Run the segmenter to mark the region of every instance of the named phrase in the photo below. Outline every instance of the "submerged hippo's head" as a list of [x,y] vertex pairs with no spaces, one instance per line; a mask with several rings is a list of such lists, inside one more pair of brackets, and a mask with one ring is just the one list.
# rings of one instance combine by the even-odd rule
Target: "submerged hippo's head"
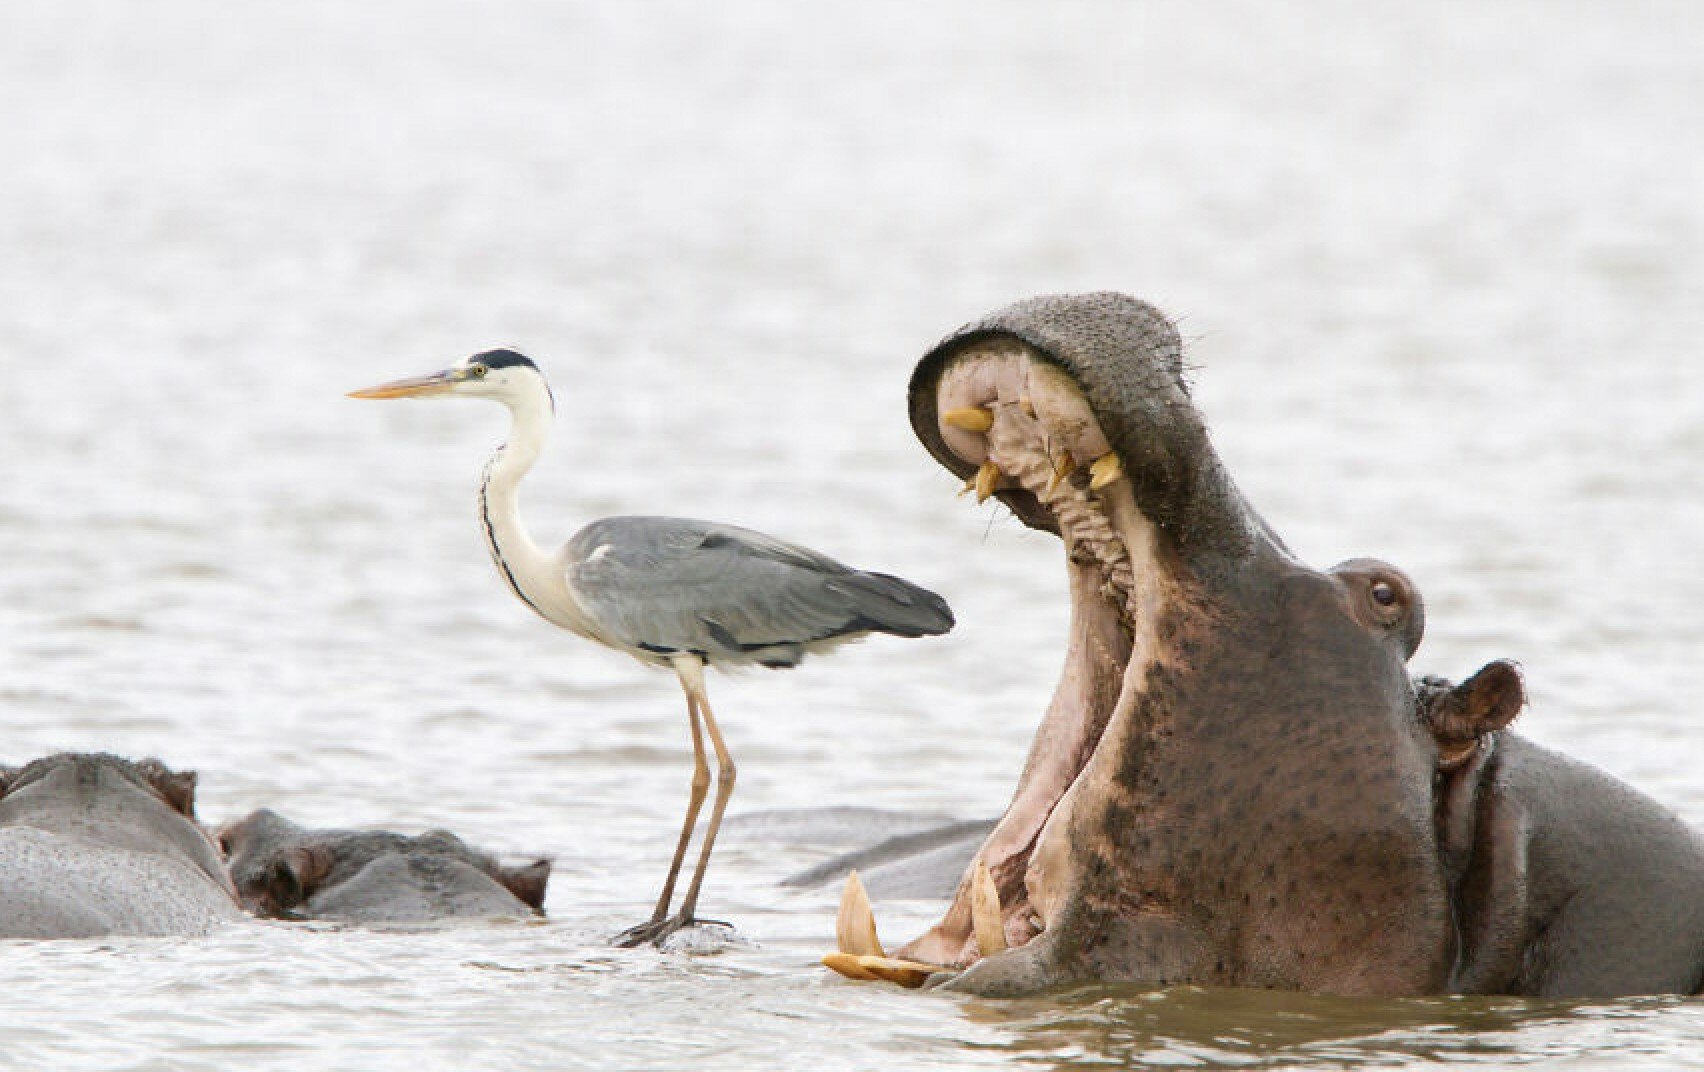
[[956,333],[923,357],[910,384],[911,423],[930,454],[984,497],[995,495],[1027,524],[1059,535],[1072,610],[1063,674],[1007,813],[986,842],[944,920],[898,955],[963,971],[951,985],[999,994],[1088,979],[1300,988],[1347,993],[1405,993],[1434,989],[1447,975],[1452,943],[1449,904],[1436,849],[1431,801],[1438,745],[1419,712],[1406,664],[1424,633],[1424,605],[1412,581],[1393,566],[1362,558],[1322,571],[1297,560],[1238,490],[1213,449],[1185,382],[1178,332],[1154,307],[1120,294],[1091,294],[1026,300]]
[[301,827],[266,808],[221,828],[218,839],[243,906],[253,914],[277,918],[313,918],[363,922],[414,922],[445,918],[541,914],[551,865],[546,859],[518,867],[501,865],[494,857],[472,848],[448,831],[436,830],[414,837],[380,830],[314,830]]
[[106,753],[65,753],[47,756],[17,768],[0,767],[0,824],[15,822],[28,824],[32,817],[54,816],[53,829],[75,828],[101,843],[145,851],[179,853],[224,888],[229,882],[214,846],[197,821],[194,804],[198,777],[195,771],[174,771],[155,758],[133,761]]

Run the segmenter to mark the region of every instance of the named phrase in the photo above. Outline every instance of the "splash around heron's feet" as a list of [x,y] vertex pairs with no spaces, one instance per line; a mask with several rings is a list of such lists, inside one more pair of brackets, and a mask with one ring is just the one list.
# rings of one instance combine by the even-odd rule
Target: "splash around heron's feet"
[[706,954],[719,952],[731,946],[749,944],[747,939],[729,922],[717,920],[699,919],[688,916],[677,915],[669,918],[648,921],[627,929],[613,939],[612,944],[619,948],[635,948],[649,944],[662,951],[692,954]]

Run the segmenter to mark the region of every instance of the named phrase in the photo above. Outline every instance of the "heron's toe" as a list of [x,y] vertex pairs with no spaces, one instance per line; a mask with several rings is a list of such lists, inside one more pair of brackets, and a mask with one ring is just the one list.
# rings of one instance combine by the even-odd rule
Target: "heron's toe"
[[613,938],[611,943],[618,948],[633,948],[648,944],[661,944],[678,925],[674,919],[649,920],[627,929]]
[[633,948],[644,945],[652,945],[663,951],[691,954],[715,953],[734,945],[747,944],[747,940],[728,922],[716,920],[702,920],[678,915],[664,920],[652,920],[632,927],[616,936],[612,943],[619,948]]

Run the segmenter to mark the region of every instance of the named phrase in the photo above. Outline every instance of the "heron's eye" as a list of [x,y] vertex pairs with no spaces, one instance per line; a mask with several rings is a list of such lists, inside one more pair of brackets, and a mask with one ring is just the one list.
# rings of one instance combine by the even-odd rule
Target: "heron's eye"
[[476,363],[468,367],[468,374],[475,379],[483,379],[489,371],[489,368],[483,364]]
[[1370,593],[1371,597],[1376,604],[1387,608],[1396,606],[1400,600],[1400,596],[1393,585],[1385,581],[1377,581],[1371,586]]

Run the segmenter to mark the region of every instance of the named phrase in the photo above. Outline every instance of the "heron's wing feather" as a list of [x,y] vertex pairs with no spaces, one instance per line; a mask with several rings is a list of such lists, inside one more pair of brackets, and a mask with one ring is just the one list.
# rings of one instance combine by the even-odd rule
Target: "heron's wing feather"
[[942,632],[952,624],[950,613],[938,596],[896,578],[853,570],[815,551],[734,526],[685,519],[630,517],[606,519],[586,527],[564,548],[567,579],[579,601],[614,639],[646,650],[695,652],[730,659],[798,661],[772,649],[797,648],[830,638],[873,631],[912,635]]

